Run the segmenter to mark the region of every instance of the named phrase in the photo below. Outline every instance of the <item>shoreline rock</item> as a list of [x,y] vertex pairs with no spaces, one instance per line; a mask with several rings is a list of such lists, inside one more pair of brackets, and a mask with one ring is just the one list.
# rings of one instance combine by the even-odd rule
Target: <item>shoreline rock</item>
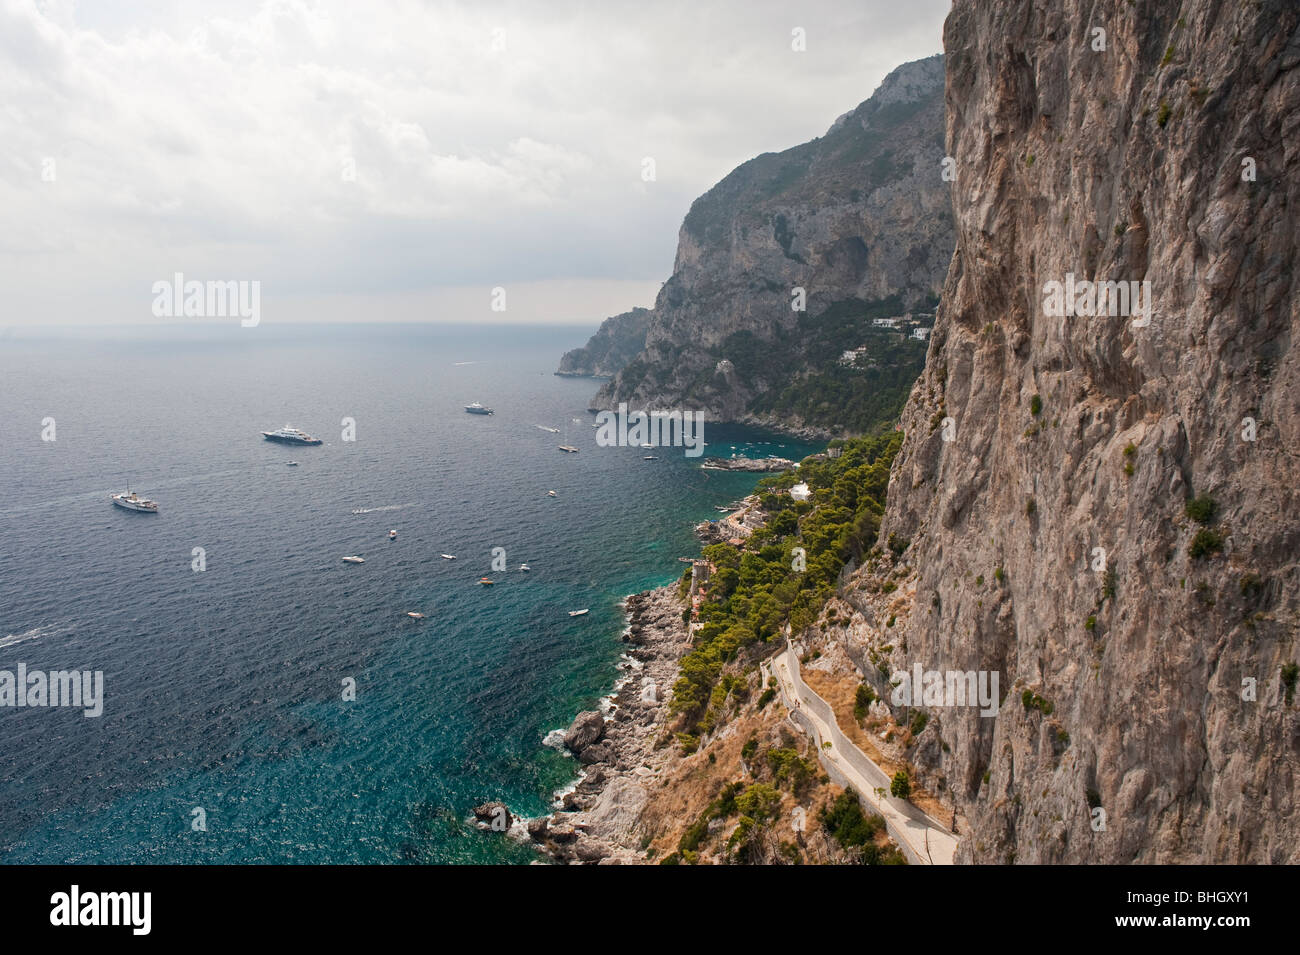
[[736,457],[727,459],[714,457],[706,458],[701,467],[712,470],[735,471],[753,473],[775,473],[793,469],[798,465],[792,460],[774,456],[763,458]]
[[527,822],[527,830],[535,845],[556,862],[568,864],[620,864],[645,862],[636,831],[640,813],[649,796],[648,787],[672,754],[672,747],[654,748],[666,722],[668,701],[689,636],[681,615],[686,606],[678,597],[675,583],[632,596],[625,603],[630,625],[622,640],[629,646],[620,667],[625,673],[611,696],[608,717],[595,710],[580,712],[565,734],[566,747],[585,768],[581,779],[552,814]]

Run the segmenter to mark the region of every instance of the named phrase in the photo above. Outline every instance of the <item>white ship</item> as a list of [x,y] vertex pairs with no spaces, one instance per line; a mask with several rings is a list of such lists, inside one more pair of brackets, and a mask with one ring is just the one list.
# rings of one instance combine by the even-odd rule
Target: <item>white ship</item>
[[158,513],[158,504],[151,500],[139,497],[135,492],[130,491],[111,495],[111,500],[114,505],[130,510],[151,513]]
[[364,557],[354,555],[352,556],[344,556],[341,561],[349,563],[356,564],[364,563]]
[[304,432],[287,425],[283,428],[270,432],[261,432],[266,440],[281,443],[309,445],[321,445],[323,441]]
[[474,402],[464,407],[467,413],[479,415],[494,415],[493,410],[484,406],[478,402]]

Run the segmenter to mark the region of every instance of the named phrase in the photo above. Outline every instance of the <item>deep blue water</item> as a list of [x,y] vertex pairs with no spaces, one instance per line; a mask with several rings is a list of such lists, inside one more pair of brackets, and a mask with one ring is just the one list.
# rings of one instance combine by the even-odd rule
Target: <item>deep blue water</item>
[[[618,675],[623,596],[678,576],[677,557],[698,553],[690,526],[753,487],[753,476],[702,471],[679,450],[597,448],[586,407],[598,384],[553,376],[560,353],[585,341],[589,329],[355,325],[240,328],[229,326],[23,331],[0,335],[0,670],[103,670],[104,716],[89,720],[73,709],[0,709],[0,862],[527,862],[529,849],[465,825],[470,806],[498,798],[526,816],[542,812],[576,771],[572,760],[541,742],[609,691]],[[814,447],[708,423],[706,453],[776,452],[796,459]],[[258,435],[288,423],[324,438],[321,447],[278,447]],[[159,515],[132,514],[109,505],[108,494],[128,486],[160,503]],[[496,409],[493,418],[466,415],[462,406],[476,399]],[[493,547],[506,548],[509,572],[491,571]],[[356,419],[356,442],[340,440],[344,416]],[[207,832],[190,829],[195,807],[206,811]],[[40,440],[45,417],[55,418],[56,441]],[[206,570],[191,569],[196,546],[206,551]],[[356,701],[341,699],[346,678],[356,680]],[[566,440],[582,449],[574,456],[556,450]]]

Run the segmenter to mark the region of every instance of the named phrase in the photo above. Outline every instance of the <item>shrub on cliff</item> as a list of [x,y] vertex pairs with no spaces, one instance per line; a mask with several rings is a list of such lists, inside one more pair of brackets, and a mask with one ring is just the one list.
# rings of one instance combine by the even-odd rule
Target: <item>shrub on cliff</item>
[[1217,511],[1217,501],[1205,493],[1186,503],[1185,512],[1189,518],[1202,525],[1208,525],[1213,521]]
[[1210,528],[1202,528],[1194,537],[1189,548],[1189,555],[1194,559],[1199,559],[1222,551],[1223,541],[1222,535]]

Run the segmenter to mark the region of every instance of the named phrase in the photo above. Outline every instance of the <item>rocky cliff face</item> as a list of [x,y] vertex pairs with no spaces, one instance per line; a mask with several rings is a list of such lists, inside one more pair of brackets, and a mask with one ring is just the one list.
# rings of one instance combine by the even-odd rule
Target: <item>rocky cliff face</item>
[[[845,306],[883,303],[881,315],[908,310],[935,300],[951,257],[953,237],[948,189],[939,177],[943,125],[943,58],[936,56],[897,68],[868,101],[840,118],[822,138],[780,153],[765,154],[739,167],[694,203],[681,228],[674,271],[658,296],[646,334],[644,351],[600,391],[592,407],[609,408],[624,400],[636,407],[705,409],[713,419],[742,419],[758,395],[788,384],[792,378],[816,365],[817,357],[801,354],[805,342],[817,338],[820,315],[844,316]],[[855,338],[822,343],[821,357],[862,344]],[[795,288],[805,289],[804,311],[793,310]]]
[[568,351],[563,356],[556,374],[573,376],[612,377],[625,367],[644,347],[651,311],[645,308],[635,308],[629,311],[606,319],[584,347]]
[[[973,708],[934,706],[911,758],[928,783],[968,819],[959,862],[1300,862],[1300,700],[1293,697],[1300,630],[1300,442],[1296,217],[1300,202],[1300,8],[1289,2],[1132,4],[1121,0],[956,0],[945,29],[948,152],[955,160],[956,246],[925,368],[902,417],[907,442],[894,464],[881,542],[893,542],[915,588],[915,603],[892,630],[859,615],[850,629],[887,658],[890,669],[997,670],[1006,697],[996,718],[981,718]],[[1149,282],[1150,316],[1091,315],[1076,283],[1076,315],[1052,316],[1048,282]],[[664,309],[652,331],[655,340],[689,325],[689,312]],[[680,273],[692,277],[699,252],[684,229]],[[860,575],[856,589],[880,588]]]

